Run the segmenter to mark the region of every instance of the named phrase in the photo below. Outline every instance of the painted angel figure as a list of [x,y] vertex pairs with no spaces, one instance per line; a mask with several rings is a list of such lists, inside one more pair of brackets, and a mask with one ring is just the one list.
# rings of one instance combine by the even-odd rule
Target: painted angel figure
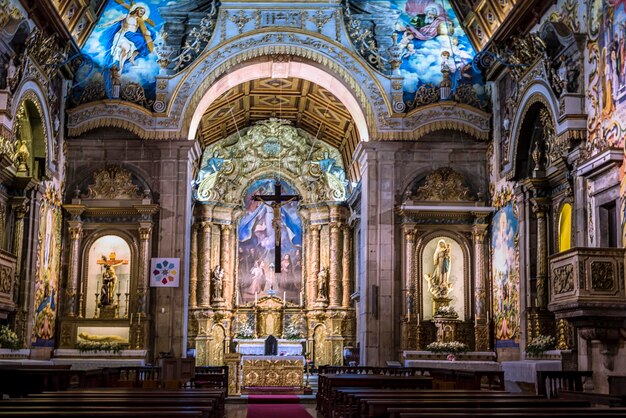
[[129,11],[125,16],[102,25],[99,27],[109,27],[101,34],[101,40],[106,49],[105,64],[107,68],[116,66],[121,74],[124,70],[125,64],[129,61],[134,65],[136,57],[144,57],[153,52],[156,33],[150,26],[154,27],[155,23],[149,19],[150,8],[144,3],[136,3],[132,2],[128,4],[123,0],[114,0]]

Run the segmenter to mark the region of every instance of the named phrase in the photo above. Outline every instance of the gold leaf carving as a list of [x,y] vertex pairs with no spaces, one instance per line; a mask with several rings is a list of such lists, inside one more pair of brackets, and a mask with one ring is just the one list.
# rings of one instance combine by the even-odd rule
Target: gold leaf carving
[[471,191],[465,182],[463,176],[449,167],[444,167],[434,171],[434,172],[427,176],[423,185],[419,187],[415,195],[415,200],[420,201],[477,201],[476,197],[472,195]]
[[93,199],[135,199],[140,197],[138,186],[132,182],[132,174],[128,171],[120,167],[113,166],[99,170],[94,173],[94,184],[90,185],[87,190],[87,194],[85,197]]

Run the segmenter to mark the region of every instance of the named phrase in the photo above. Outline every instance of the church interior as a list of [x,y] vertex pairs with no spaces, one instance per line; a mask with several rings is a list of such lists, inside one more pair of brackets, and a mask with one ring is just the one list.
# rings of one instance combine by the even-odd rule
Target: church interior
[[353,417],[626,416],[626,163],[626,0],[0,0],[0,375],[0,416],[34,416],[266,417]]

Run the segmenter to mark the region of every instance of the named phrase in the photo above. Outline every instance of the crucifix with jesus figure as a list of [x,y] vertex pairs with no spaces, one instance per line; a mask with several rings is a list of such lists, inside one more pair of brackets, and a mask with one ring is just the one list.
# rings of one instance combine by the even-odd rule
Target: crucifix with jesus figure
[[282,187],[279,180],[276,180],[274,186],[274,194],[270,195],[257,195],[253,196],[253,201],[259,201],[271,207],[273,211],[272,227],[274,231],[275,239],[275,273],[281,273],[281,236],[282,232],[281,227],[281,221],[280,208],[285,205],[293,201],[298,201],[302,198],[298,195],[282,195]]

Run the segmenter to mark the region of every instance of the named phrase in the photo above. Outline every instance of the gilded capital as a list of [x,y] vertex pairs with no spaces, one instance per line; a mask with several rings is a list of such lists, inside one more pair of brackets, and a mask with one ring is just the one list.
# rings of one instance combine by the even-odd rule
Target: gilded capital
[[415,229],[409,229],[405,231],[405,240],[408,242],[415,242],[416,236],[417,235]]
[[149,239],[152,228],[150,227],[140,227],[138,230],[140,240],[143,241],[145,241]]
[[81,225],[77,225],[79,226],[73,226],[69,228],[70,238],[73,242],[74,241],[81,239],[83,230]]
[[479,226],[475,226],[472,231],[472,235],[474,239],[477,243],[483,243],[487,233],[486,225],[481,225]]
[[229,224],[222,224],[224,225],[220,225],[220,228],[223,233],[230,233],[232,229],[232,226]]
[[204,221],[200,223],[200,228],[202,228],[203,233],[210,232],[212,227],[212,223],[208,221]]

